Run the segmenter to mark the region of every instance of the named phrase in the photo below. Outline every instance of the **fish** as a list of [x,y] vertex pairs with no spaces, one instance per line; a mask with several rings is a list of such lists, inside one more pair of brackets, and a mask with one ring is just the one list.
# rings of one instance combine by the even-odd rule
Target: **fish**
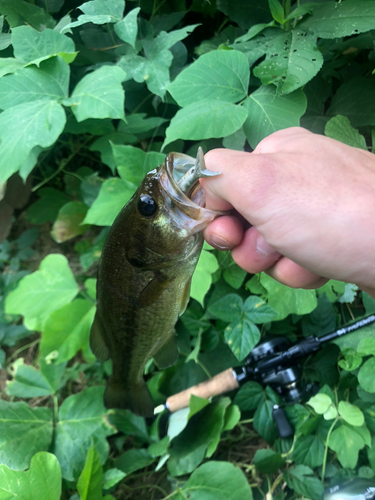
[[104,394],[104,403],[107,408],[129,409],[136,415],[151,417],[154,411],[154,404],[143,376],[146,364],[152,357],[158,369],[164,369],[176,363],[178,355],[175,331],[175,325],[179,317],[185,310],[189,300],[191,279],[203,246],[202,230],[213,220],[224,213],[206,209],[204,192],[199,183],[199,178],[217,175],[221,172],[212,172],[205,168],[203,152],[199,147],[196,159],[180,153],[169,153],[162,165],[148,173],[133,196],[120,212],[111,227],[104,245],[98,269],[97,290],[97,308],[90,334],[90,348],[97,358],[103,361],[112,359],[112,374],[108,380]]

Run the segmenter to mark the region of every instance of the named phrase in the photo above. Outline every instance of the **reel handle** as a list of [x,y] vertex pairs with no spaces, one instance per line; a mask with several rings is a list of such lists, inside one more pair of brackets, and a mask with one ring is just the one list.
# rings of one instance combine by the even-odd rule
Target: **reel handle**
[[239,388],[240,384],[237,380],[236,375],[233,369],[229,368],[210,379],[190,388],[187,389],[179,393],[169,397],[166,402],[166,408],[172,413],[178,410],[189,406],[190,396],[193,394],[198,397],[206,399]]

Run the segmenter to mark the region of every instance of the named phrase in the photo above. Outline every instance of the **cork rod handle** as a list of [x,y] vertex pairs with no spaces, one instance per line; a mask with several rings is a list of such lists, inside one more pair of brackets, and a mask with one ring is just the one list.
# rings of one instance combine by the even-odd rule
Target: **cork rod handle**
[[187,407],[189,404],[190,397],[193,393],[196,396],[207,399],[207,398],[227,392],[239,388],[239,385],[236,379],[233,369],[229,368],[210,379],[188,389],[172,396],[167,399],[166,405],[170,412],[175,412],[180,409]]

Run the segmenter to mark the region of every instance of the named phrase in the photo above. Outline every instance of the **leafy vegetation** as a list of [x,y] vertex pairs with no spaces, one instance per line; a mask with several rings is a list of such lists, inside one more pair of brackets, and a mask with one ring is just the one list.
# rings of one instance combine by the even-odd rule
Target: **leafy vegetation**
[[[298,125],[363,149],[374,149],[375,103],[374,69],[375,2],[371,0],[270,1],[204,0],[94,0],[80,5],[72,0],[0,0],[0,235],[3,241],[0,247],[0,361],[1,369],[0,500],[15,498],[57,500],[128,498],[226,500],[303,497],[319,500],[324,486],[352,477],[374,478],[375,456],[375,327],[369,327],[333,343],[303,363],[303,383],[319,382],[321,390],[306,404],[287,405],[286,413],[295,430],[294,438],[280,439],[272,415],[273,404],[281,402],[278,393],[251,380],[236,393],[216,398],[210,402],[192,396],[189,407],[171,415],[161,414],[152,423],[127,411],[105,410],[102,400],[105,382],[112,365],[97,361],[88,347],[89,332],[95,311],[95,275],[105,236],[118,211],[127,202],[146,172],[160,164],[169,150],[195,155],[199,144],[205,151],[217,147],[251,151],[264,137],[277,130]],[[146,368],[146,379],[156,404],[164,403],[165,398],[228,368],[241,365],[258,341],[270,334],[294,339],[324,334],[353,318],[375,312],[375,301],[354,285],[332,281],[317,291],[289,289],[264,274],[249,276],[234,263],[230,255],[205,246],[193,279],[192,298],[177,327],[180,356],[175,366],[159,372],[151,361]]]

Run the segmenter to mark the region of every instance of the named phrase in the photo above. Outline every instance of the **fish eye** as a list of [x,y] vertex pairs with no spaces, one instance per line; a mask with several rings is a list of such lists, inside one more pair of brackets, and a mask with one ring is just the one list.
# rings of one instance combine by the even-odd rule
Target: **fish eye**
[[138,210],[141,215],[145,217],[151,217],[157,212],[158,206],[157,204],[151,196],[146,194],[142,194],[138,202]]

